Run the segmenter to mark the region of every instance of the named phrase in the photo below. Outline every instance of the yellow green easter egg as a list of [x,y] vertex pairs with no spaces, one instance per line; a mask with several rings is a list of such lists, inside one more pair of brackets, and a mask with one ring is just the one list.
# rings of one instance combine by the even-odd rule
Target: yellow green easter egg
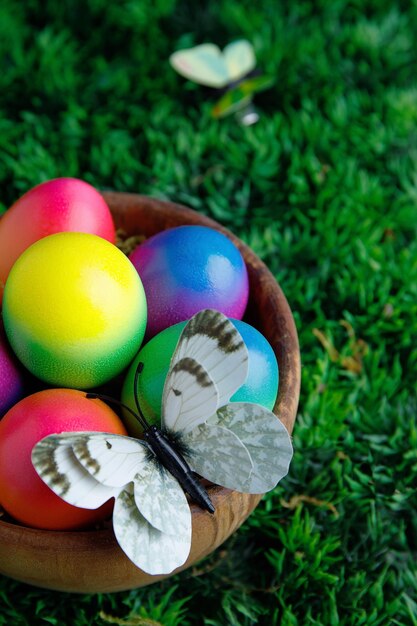
[[128,258],[113,244],[98,236],[84,233],[64,232],[43,238],[28,248],[13,265],[5,286],[3,305],[4,326],[10,343],[19,360],[37,377],[53,385],[86,389],[102,384],[119,374],[131,361],[141,345],[146,327],[147,315],[146,298],[140,278]]

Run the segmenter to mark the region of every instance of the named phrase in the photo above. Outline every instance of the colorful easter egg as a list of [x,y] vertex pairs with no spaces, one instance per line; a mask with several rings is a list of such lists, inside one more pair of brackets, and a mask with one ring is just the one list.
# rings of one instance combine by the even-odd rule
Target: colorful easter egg
[[51,491],[38,475],[31,462],[31,453],[35,444],[48,435],[55,433],[78,431],[99,431],[120,434],[126,434],[125,428],[116,414],[105,404],[99,400],[88,400],[83,392],[69,389],[48,389],[26,397],[9,410],[0,422],[0,504],[11,516],[20,522],[32,527],[57,530],[67,530],[87,526],[108,516],[111,511],[111,502],[96,510],[88,510],[69,505]]
[[239,319],[243,316],[248,298],[248,275],[242,255],[234,243],[223,234],[211,228],[193,225],[168,229],[152,237],[139,246],[131,253],[130,258],[142,279],[148,303],[148,319],[147,336],[151,337],[167,327],[187,319],[204,308],[213,308],[231,317]]
[[3,327],[2,321],[0,321],[0,419],[23,395],[24,385],[22,369],[11,349],[8,343]]
[[47,181],[31,189],[15,202],[4,215],[0,221],[0,305],[2,298],[4,285],[12,265],[24,250],[36,241],[44,237],[58,232],[67,231],[84,232],[98,235],[111,242],[115,243],[115,230],[112,217],[109,208],[101,195],[96,189],[84,181],[72,178],[59,178]]
[[[122,390],[122,401],[136,412],[134,397],[134,378],[138,363],[142,362],[144,366],[139,378],[138,388],[140,406],[147,419],[153,423],[159,423],[161,412],[161,402],[164,383],[168,372],[171,358],[186,322],[182,322],[164,330],[150,340],[140,351],[128,370]],[[249,355],[248,366],[248,374],[245,384],[232,396],[231,401],[256,403],[272,410],[277,397],[279,377],[278,366],[274,351],[264,336],[255,328],[243,321],[230,319],[239,332],[248,350]],[[140,434],[141,428],[132,415],[125,411],[124,420],[128,430],[132,434]]]
[[35,376],[53,385],[78,388],[87,388],[102,384],[120,373],[131,361],[140,347],[146,327],[146,300],[142,284],[136,270],[128,259],[116,246],[95,235],[80,233],[59,233],[42,239],[34,244],[21,255],[12,268],[6,284],[3,305],[3,314],[5,329],[12,348],[20,360]]

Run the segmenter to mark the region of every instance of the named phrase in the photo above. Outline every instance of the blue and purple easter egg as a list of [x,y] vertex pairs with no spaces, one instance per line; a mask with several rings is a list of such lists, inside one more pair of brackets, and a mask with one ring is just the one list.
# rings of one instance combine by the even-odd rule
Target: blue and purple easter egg
[[0,320],[0,419],[23,395],[23,374],[20,365],[14,355],[8,343],[3,327],[3,324]]
[[248,300],[248,276],[244,260],[238,248],[223,234],[209,227],[190,225],[173,228],[157,234],[138,246],[130,255],[130,259],[140,275],[145,290],[148,306],[148,316],[147,337],[152,337],[167,327],[189,318],[202,309],[212,308],[236,319],[242,319]]
[[[186,322],[181,322],[164,330],[155,336],[141,349],[131,365],[126,376],[122,391],[122,401],[136,412],[134,396],[134,378],[139,361],[144,364],[143,369],[139,377],[138,388],[139,401],[142,411],[149,422],[159,424],[164,383],[169,369],[171,359]],[[248,350],[248,374],[244,385],[239,388],[231,398],[231,402],[247,402],[259,404],[272,410],[278,394],[279,374],[278,366],[274,351],[268,341],[258,330],[242,320],[230,319],[240,334]],[[124,415],[126,428],[132,436],[139,436],[142,430],[135,419],[126,411]]]

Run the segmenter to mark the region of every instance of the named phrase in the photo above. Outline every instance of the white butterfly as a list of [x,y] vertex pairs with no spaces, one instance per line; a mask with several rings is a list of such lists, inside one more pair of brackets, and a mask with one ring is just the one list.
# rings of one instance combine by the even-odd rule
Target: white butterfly
[[199,45],[192,48],[177,51],[170,56],[170,62],[173,68],[184,77],[203,85],[215,88],[222,88],[242,78],[256,67],[256,61],[253,47],[247,40],[239,40],[227,45],[222,52],[215,44],[209,43]]
[[32,453],[32,461],[39,475],[51,489],[68,503],[84,508],[95,509],[114,497],[113,526],[117,542],[134,564],[149,574],[167,574],[183,564],[188,557],[191,545],[192,517],[184,489],[204,508],[213,513],[214,508],[206,492],[194,476],[193,472],[217,484],[246,493],[263,493],[273,488],[287,474],[292,454],[291,440],[283,424],[273,413],[259,405],[248,403],[229,403],[230,398],[245,381],[248,367],[248,352],[240,334],[226,317],[217,311],[205,310],[195,315],[184,328],[172,358],[163,393],[162,428],[146,426],[143,440],[101,432],[63,433],[46,437],[35,446]]
[[255,93],[267,89],[273,85],[274,79],[270,76],[251,76],[257,64],[252,44],[246,40],[239,40],[229,44],[221,51],[215,44],[207,43],[190,48],[176,51],[170,57],[170,63],[174,70],[184,77],[199,84],[216,89],[227,90],[212,108],[211,112],[214,117],[220,118],[238,111],[242,112],[241,120],[244,124],[249,125],[256,122],[259,117],[250,104]]

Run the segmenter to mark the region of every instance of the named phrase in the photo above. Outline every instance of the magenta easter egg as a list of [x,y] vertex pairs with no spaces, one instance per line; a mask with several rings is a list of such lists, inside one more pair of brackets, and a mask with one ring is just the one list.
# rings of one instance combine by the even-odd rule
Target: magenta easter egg
[[3,324],[0,320],[0,419],[23,395],[23,374],[20,366],[8,343],[3,327]]
[[105,404],[99,400],[88,400],[83,392],[70,389],[48,389],[24,398],[9,410],[0,422],[0,504],[15,519],[29,526],[47,529],[66,530],[89,525],[106,517],[111,510],[111,502],[96,510],[88,510],[69,505],[51,491],[38,475],[32,464],[31,455],[34,445],[43,438],[53,433],[88,431],[99,431],[125,435],[126,431],[118,416]]
[[208,227],[192,225],[168,229],[152,237],[136,248],[130,255],[130,259],[138,271],[144,286],[148,304],[148,317],[147,336],[151,337],[171,325],[189,318],[202,309],[211,308],[219,311],[230,317],[239,319],[243,316],[248,300],[248,279],[247,270],[241,253],[231,240],[221,233]]
[[109,208],[101,195],[95,188],[82,180],[71,178],[59,178],[41,183],[27,192],[12,205],[0,220],[0,304],[2,299],[3,290],[7,277],[12,266],[21,253],[34,242],[46,236],[63,231],[83,232],[97,235],[113,243],[115,242],[115,230],[112,217]]

